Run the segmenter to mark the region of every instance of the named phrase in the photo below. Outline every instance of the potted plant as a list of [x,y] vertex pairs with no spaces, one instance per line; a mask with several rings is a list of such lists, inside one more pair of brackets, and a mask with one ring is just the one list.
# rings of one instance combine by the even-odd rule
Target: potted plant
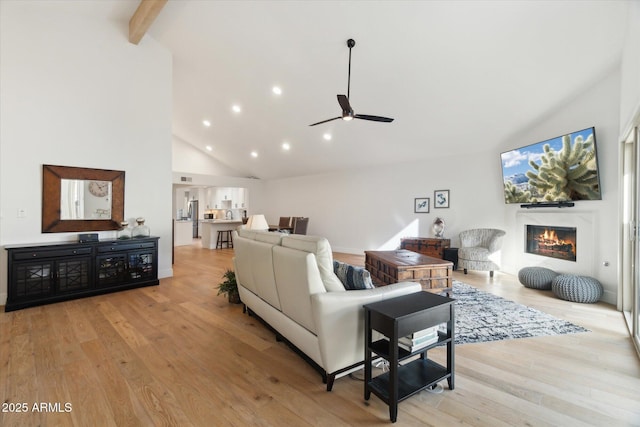
[[224,281],[220,283],[218,287],[218,291],[217,295],[226,294],[228,298],[229,303],[239,304],[241,302],[237,286],[236,278],[234,270],[227,269],[223,275]]

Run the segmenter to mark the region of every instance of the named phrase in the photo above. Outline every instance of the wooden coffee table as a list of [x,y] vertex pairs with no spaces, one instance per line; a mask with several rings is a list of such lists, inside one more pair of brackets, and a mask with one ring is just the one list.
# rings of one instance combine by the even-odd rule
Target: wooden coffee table
[[412,281],[421,283],[423,290],[435,293],[445,292],[449,295],[452,289],[452,277],[453,263],[448,261],[401,249],[390,251],[365,251],[365,267],[371,274],[373,282],[380,286],[406,281]]

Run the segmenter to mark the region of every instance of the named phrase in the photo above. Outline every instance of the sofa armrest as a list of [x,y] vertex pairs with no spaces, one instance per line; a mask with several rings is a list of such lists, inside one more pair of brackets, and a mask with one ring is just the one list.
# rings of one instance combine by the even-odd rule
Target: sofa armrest
[[353,290],[346,292],[328,292],[311,295],[314,320],[317,329],[323,366],[326,371],[330,373],[349,366],[364,360],[364,310],[363,305],[421,291],[422,287],[419,283],[411,282],[403,282],[371,289]]

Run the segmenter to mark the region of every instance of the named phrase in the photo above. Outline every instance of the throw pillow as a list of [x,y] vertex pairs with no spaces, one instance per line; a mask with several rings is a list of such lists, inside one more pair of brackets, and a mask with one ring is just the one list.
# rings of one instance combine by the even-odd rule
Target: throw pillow
[[361,267],[357,267],[334,260],[333,264],[334,266],[334,272],[344,286],[346,290],[369,289],[374,288],[370,274],[367,270]]

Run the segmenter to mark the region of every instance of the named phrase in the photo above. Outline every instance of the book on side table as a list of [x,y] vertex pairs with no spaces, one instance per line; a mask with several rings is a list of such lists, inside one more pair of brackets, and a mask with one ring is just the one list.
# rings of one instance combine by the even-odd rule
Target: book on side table
[[433,327],[427,328],[413,333],[398,339],[398,346],[410,352],[414,352],[420,349],[428,346],[438,341],[439,337],[438,333],[439,327],[438,325]]

